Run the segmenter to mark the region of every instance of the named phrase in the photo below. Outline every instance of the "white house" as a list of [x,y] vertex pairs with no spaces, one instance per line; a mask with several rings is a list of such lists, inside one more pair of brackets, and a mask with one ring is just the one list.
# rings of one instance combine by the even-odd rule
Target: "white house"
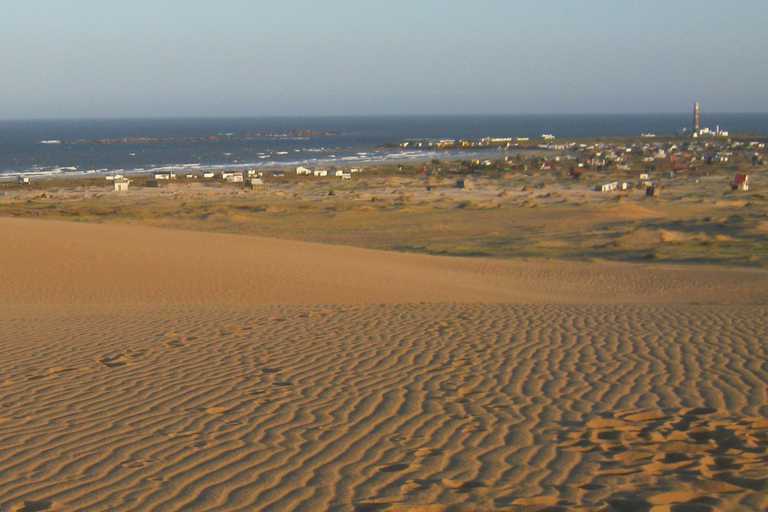
[[117,180],[113,180],[113,182],[114,190],[118,192],[123,192],[128,190],[129,184],[129,180],[121,179],[115,179]]
[[613,182],[609,183],[596,185],[595,190],[601,192],[607,192],[616,190],[619,186],[619,182]]
[[238,171],[221,171],[221,179],[222,179],[228,182],[243,182],[243,173]]
[[313,171],[309,169],[302,166],[300,166],[296,168],[296,174],[299,175],[311,175]]
[[151,179],[158,180],[167,180],[174,179],[176,178],[176,174],[172,172],[154,172],[152,173],[151,174]]
[[328,171],[323,169],[317,169],[313,171],[313,175],[317,177],[326,176],[328,175]]

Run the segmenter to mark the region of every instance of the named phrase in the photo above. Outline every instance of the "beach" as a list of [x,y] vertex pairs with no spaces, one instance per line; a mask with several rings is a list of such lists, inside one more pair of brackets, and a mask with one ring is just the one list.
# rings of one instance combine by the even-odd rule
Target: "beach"
[[1,382],[0,511],[65,510],[336,510],[340,511],[417,510],[763,510],[768,504],[768,403],[765,343],[768,272],[761,268],[623,262],[465,258],[399,253],[289,240],[151,227],[133,223],[86,223],[0,217],[4,279],[0,294]]

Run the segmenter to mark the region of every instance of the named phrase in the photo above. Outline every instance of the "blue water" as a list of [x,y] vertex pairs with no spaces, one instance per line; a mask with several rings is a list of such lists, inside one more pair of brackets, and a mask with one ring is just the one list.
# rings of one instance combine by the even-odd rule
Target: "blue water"
[[[144,172],[154,169],[171,169],[179,171],[288,167],[299,165],[352,165],[372,162],[420,160],[446,156],[443,152],[428,150],[381,149],[384,144],[416,139],[477,139],[485,137],[523,137],[536,138],[545,133],[561,138],[616,136],[632,136],[648,133],[671,136],[692,125],[692,114],[617,115],[533,115],[455,116],[234,118],[212,118],[0,121],[0,178],[9,178],[18,174],[43,175],[121,172]],[[768,114],[701,114],[701,125],[715,129],[717,125],[733,134],[768,135]],[[133,138],[192,139],[218,136],[221,140],[183,140],[110,143],[86,143],[70,141]],[[303,136],[254,135],[254,133],[275,133],[298,129],[338,133]],[[454,151],[451,156],[476,156],[478,151]],[[61,143],[41,143],[54,140]]]

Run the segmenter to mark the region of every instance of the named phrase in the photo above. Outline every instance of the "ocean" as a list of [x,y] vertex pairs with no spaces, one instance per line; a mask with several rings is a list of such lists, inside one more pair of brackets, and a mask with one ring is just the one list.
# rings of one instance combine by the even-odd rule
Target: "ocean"
[[[384,147],[407,140],[444,139],[479,139],[485,137],[537,138],[546,133],[559,138],[621,136],[635,136],[645,133],[672,135],[691,128],[692,114],[539,115],[296,117],[131,119],[49,120],[0,120],[0,179],[12,179],[21,174],[36,178],[41,176],[147,172],[155,170],[195,171],[254,168],[264,169],[299,166],[351,166],[367,163],[408,161],[450,157],[472,157],[489,154],[471,148],[446,152],[432,149]],[[700,126],[726,130],[733,134],[768,135],[768,114],[703,114]]]

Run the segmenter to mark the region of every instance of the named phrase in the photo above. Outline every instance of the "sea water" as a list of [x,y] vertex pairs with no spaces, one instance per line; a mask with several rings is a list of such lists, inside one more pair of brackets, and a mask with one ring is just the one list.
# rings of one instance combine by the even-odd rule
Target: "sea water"
[[[549,133],[558,138],[624,136],[637,136],[641,134],[671,135],[690,130],[693,114],[616,115],[389,116],[323,117],[197,118],[148,119],[33,120],[0,120],[0,179],[10,179],[20,174],[35,176],[121,172],[126,174],[156,170],[194,171],[255,168],[263,169],[299,166],[351,166],[367,163],[409,161],[451,157],[473,158],[490,154],[471,148],[446,152],[427,147],[397,147],[398,142],[437,139],[458,139],[477,140],[485,137],[536,138]],[[768,114],[712,114],[701,116],[701,126],[718,127],[733,134],[768,135]]]

